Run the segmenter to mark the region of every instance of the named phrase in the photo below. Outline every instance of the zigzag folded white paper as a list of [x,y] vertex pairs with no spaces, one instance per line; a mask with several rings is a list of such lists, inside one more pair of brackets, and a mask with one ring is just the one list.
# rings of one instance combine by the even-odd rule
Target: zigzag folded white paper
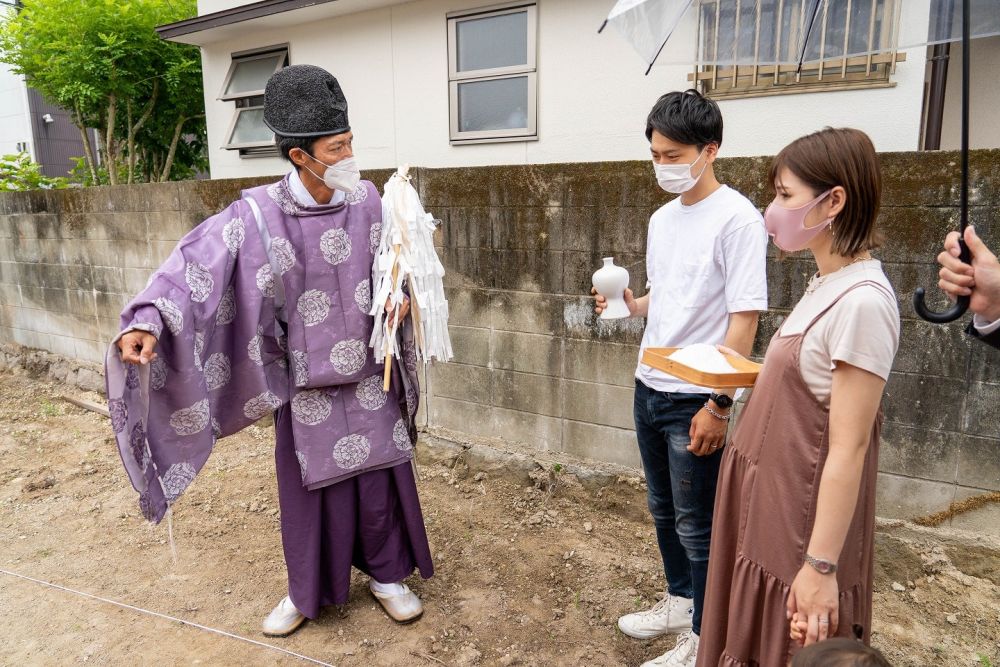
[[390,327],[385,308],[386,301],[391,299],[392,309],[397,315],[393,320],[398,322],[398,313],[405,297],[404,285],[409,291],[418,359],[426,363],[431,360],[449,361],[454,356],[448,330],[448,306],[443,287],[444,268],[434,249],[433,235],[438,223],[423,207],[418,194],[410,182],[408,165],[404,165],[386,182],[383,198],[383,217],[381,237],[373,268],[373,297],[371,313],[375,318],[375,327],[370,341],[376,360],[382,363],[387,355],[398,357],[398,343],[395,326]]

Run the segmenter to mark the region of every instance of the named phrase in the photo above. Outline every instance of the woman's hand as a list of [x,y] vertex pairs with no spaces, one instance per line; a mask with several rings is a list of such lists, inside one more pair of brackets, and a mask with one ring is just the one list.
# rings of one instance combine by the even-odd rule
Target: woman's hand
[[[631,289],[626,288],[624,292],[624,299],[629,311],[631,317],[636,316],[639,307],[637,302]],[[596,288],[592,288],[591,294],[595,297],[595,312],[599,315],[607,308],[607,302],[606,298],[598,293]]]
[[[396,326],[396,320],[395,322],[396,313],[390,298],[386,300],[385,310],[388,314],[387,321],[390,327]],[[399,322],[401,323],[405,320],[409,313],[410,307],[410,298],[404,295],[404,299],[399,308]]]
[[839,613],[839,588],[835,574],[821,574],[808,564],[804,564],[792,584],[787,603],[787,618],[792,622],[791,637],[795,638],[797,624],[801,628],[804,620],[805,630],[804,647],[836,635],[838,629]]
[[158,339],[149,332],[138,330],[133,330],[124,334],[117,342],[124,362],[134,364],[145,365],[156,359],[157,355],[154,351]]

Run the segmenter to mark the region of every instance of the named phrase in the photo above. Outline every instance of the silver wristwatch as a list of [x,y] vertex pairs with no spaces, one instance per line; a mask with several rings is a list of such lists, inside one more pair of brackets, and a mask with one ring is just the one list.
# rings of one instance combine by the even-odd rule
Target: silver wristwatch
[[818,572],[821,574],[832,574],[836,573],[837,569],[836,563],[824,559],[816,558],[806,553],[805,561]]

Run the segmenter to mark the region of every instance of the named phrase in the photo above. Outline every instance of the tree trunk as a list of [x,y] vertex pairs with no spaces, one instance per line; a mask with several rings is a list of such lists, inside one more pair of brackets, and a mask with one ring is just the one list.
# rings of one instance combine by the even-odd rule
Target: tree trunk
[[158,95],[158,89],[159,83],[158,79],[154,79],[152,92],[149,100],[141,116],[133,126],[131,122],[131,103],[129,103],[129,118],[128,147],[129,155],[128,159],[129,171],[129,183],[133,183],[133,174],[136,166],[135,145],[136,136],[147,121],[151,115]]
[[105,151],[107,160],[107,166],[109,182],[112,185],[118,185],[118,159],[114,136],[116,127],[117,105],[117,101],[116,96],[112,95],[109,102],[108,111],[107,127],[105,139],[106,145]]
[[126,146],[127,155],[125,157],[125,161],[127,168],[126,184],[132,185],[134,181],[134,135],[132,131],[132,107],[131,100],[126,100],[126,119],[128,131]]
[[165,160],[163,170],[159,179],[160,182],[166,182],[169,178],[177,147],[181,136],[183,124],[190,118],[181,116],[176,124],[173,137]]
[[93,184],[97,184],[98,178],[94,160],[93,149],[91,145],[89,134],[82,120],[78,104],[74,110],[74,123],[78,128],[80,132],[84,150],[84,159]]

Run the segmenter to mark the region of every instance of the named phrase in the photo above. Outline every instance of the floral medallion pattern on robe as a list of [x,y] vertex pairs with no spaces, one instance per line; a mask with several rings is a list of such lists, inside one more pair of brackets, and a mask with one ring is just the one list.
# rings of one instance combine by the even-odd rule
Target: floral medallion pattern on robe
[[375,411],[380,409],[387,403],[387,395],[383,390],[383,379],[381,375],[376,375],[365,379],[358,383],[356,390],[356,396],[361,406],[365,409],[371,411]]
[[280,237],[275,237],[271,243],[271,251],[275,258],[280,274],[284,275],[295,266],[296,258],[294,248],[292,244],[288,239]]
[[408,425],[403,419],[399,419],[393,427],[393,441],[396,447],[401,451],[408,451],[412,449],[412,444],[410,440]]
[[248,419],[256,421],[271,413],[282,405],[281,399],[271,391],[265,391],[250,399],[244,405],[243,413]]
[[293,417],[301,423],[310,426],[314,426],[323,422],[330,416],[332,408],[332,402],[326,389],[300,391],[292,400],[291,406]]
[[170,418],[170,425],[178,436],[187,436],[197,434],[206,428],[209,424],[210,416],[209,403],[207,399],[202,399],[190,407],[181,409],[174,412]]
[[346,202],[350,205],[354,206],[362,203],[368,198],[368,190],[365,183],[361,182],[352,192],[346,195]]
[[368,438],[364,436],[356,434],[352,434],[342,438],[334,445],[333,454],[334,460],[339,467],[346,470],[351,470],[359,467],[365,463],[369,456],[371,451],[371,444]]
[[311,289],[303,293],[299,298],[297,304],[297,310],[303,321],[304,325],[308,327],[317,325],[326,320],[330,312],[331,306],[331,300],[327,293],[316,289]]
[[361,311],[366,314],[371,310],[372,302],[371,287],[371,283],[370,279],[366,279],[358,284],[354,292],[354,299],[356,304]]
[[189,262],[185,268],[185,280],[190,290],[192,300],[197,303],[204,303],[210,296],[214,287],[214,280],[208,267],[196,262]]
[[162,478],[162,483],[165,497],[168,503],[173,503],[194,479],[196,472],[193,466],[187,462],[181,462],[170,466]]
[[184,326],[184,319],[182,311],[174,301],[164,297],[161,297],[154,300],[154,304],[160,312],[161,317],[173,336],[179,336],[183,330]]
[[150,362],[150,385],[152,389],[158,391],[163,389],[166,385],[168,374],[168,368],[164,359],[158,356]]
[[368,348],[363,340],[346,340],[336,344],[331,351],[330,360],[335,370],[342,375],[349,376],[361,370],[367,360]]
[[256,275],[256,284],[262,295],[268,298],[273,298],[275,295],[275,288],[273,271],[270,264],[265,264],[258,269]]
[[292,359],[294,379],[296,386],[303,387],[307,385],[309,378],[307,356],[305,352],[294,350],[291,353]]
[[344,262],[350,257],[352,249],[352,243],[350,238],[345,230],[340,228],[335,228],[326,231],[321,237],[320,242],[320,249],[325,260],[330,264],[335,266]]
[[258,327],[257,333],[252,337],[248,343],[247,350],[248,356],[257,366],[263,366],[262,350],[263,338],[263,327]]
[[236,316],[236,308],[235,291],[233,287],[229,287],[224,292],[219,304],[216,316],[216,324],[219,326],[227,325],[233,322]]
[[220,389],[229,383],[231,376],[231,363],[228,357],[221,351],[210,356],[204,365],[204,373],[207,387],[211,392]]
[[245,228],[243,220],[239,217],[235,217],[223,227],[223,240],[231,256],[236,257],[245,240]]

